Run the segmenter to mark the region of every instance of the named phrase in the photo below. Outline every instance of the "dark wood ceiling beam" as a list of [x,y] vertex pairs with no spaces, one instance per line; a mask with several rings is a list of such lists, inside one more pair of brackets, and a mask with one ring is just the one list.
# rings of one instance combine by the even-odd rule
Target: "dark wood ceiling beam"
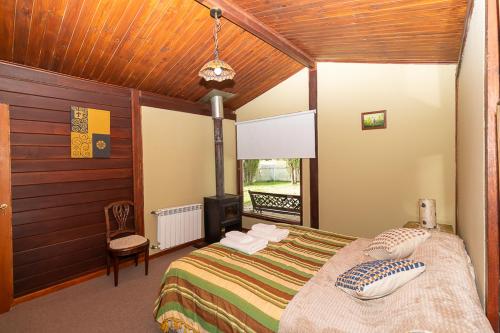
[[223,17],[247,31],[290,57],[296,61],[307,67],[314,68],[315,64],[315,60],[308,54],[296,46],[276,31],[263,23],[254,16],[230,1],[226,0],[195,0],[199,3],[209,8],[221,8],[223,15]]
[[471,17],[474,4],[474,0],[468,0],[467,3],[466,15],[461,39],[457,65],[456,74],[457,80],[460,73],[462,60],[463,53],[468,32],[469,28],[470,19]]

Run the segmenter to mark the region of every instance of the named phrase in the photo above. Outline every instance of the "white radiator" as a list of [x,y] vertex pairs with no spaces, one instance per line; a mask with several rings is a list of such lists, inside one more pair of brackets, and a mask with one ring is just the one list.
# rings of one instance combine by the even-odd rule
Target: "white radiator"
[[192,204],[190,205],[161,209],[151,212],[157,216],[157,239],[161,250],[166,249],[195,240],[202,238],[202,204]]

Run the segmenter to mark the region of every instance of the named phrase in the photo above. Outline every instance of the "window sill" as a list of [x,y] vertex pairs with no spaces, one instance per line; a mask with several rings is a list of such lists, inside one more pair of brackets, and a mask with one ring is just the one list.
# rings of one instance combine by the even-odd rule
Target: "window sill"
[[269,216],[254,213],[248,212],[244,212],[243,211],[242,216],[254,218],[277,223],[282,223],[294,225],[302,225],[302,219],[299,221],[290,220],[286,219]]

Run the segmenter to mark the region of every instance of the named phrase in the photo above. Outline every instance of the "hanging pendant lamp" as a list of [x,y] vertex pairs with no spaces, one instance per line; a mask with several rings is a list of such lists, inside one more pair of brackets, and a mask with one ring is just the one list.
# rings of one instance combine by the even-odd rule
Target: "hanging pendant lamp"
[[222,17],[222,13],[221,9],[217,8],[212,8],[210,11],[210,15],[215,19],[214,32],[214,43],[215,41],[214,57],[215,59],[208,62],[203,66],[199,72],[199,76],[208,81],[212,81],[212,80],[220,82],[227,80],[232,80],[236,74],[230,65],[223,61],[219,59],[218,42],[218,33],[221,28],[220,17]]

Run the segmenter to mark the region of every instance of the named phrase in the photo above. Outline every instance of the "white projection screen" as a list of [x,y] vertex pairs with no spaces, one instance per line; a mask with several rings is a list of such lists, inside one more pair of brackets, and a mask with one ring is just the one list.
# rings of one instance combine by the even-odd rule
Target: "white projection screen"
[[315,158],[315,110],[293,113],[272,117],[240,122],[236,122],[237,130],[237,160],[258,159],[297,158]]

